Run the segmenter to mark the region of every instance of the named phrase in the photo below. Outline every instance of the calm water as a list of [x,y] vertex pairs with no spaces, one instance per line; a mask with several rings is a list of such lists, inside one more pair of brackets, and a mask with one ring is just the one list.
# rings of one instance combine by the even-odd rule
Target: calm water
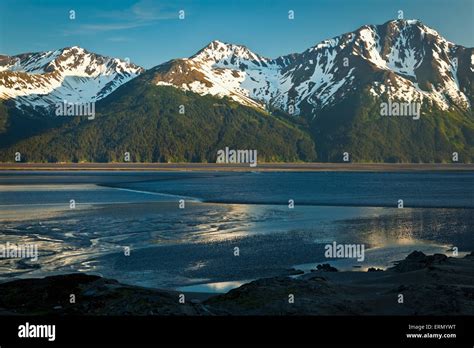
[[[416,249],[427,253],[446,252],[455,245],[463,253],[474,249],[474,173],[337,173],[333,172],[303,173],[102,173],[98,172],[56,173],[0,173],[0,245],[7,243],[38,245],[39,260],[0,259],[0,280],[76,271],[83,271],[117,279],[123,282],[153,287],[176,288],[198,291],[225,291],[248,280],[281,274],[293,266],[308,271],[320,262],[329,262],[342,269],[364,270],[370,266],[386,267]],[[333,243],[364,243],[366,250],[365,261],[360,263],[352,259],[328,260],[324,258],[324,244]],[[131,247],[131,256],[124,256],[123,247]],[[397,209],[398,199],[403,199],[405,208]],[[184,198],[186,208],[180,209],[177,202]],[[287,208],[290,199],[295,201],[295,209]],[[70,210],[70,200],[75,200],[76,208]],[[239,248],[240,256],[234,256],[235,247]]]

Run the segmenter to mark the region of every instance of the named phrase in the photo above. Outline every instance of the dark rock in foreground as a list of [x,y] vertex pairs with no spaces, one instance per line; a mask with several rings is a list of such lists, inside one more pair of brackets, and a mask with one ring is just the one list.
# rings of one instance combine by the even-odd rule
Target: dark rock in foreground
[[[0,314],[27,314],[31,315],[58,314],[117,315],[195,315],[200,314],[199,308],[190,304],[179,304],[179,293],[125,285],[113,280],[102,278],[98,276],[82,274],[69,274],[67,275],[52,276],[41,279],[24,279],[0,284]],[[75,303],[70,303],[72,293],[75,297]]]
[[332,272],[338,272],[338,269],[334,267],[329,264],[318,264],[316,270],[311,270],[312,272],[315,271]]
[[[474,315],[474,257],[452,258],[437,254],[428,256],[420,252],[413,252],[404,260],[385,271],[361,272],[325,272],[317,271],[294,278],[287,276],[260,279],[244,285],[225,294],[213,296],[187,293],[185,304],[179,303],[179,292],[143,288],[121,284],[116,281],[86,274],[73,274],[47,277],[42,279],[23,279],[0,284],[0,315],[43,315],[47,314],[66,315],[72,314],[79,315]],[[75,295],[77,303],[70,303],[71,294]],[[399,303],[399,296],[403,294],[403,303]]]
[[410,254],[403,260],[397,263],[397,264],[393,269],[398,272],[408,272],[445,263],[447,262],[448,258],[445,254],[436,254],[427,256],[423,252],[415,251]]
[[379,268],[369,267],[371,268],[368,268],[367,272],[381,272],[384,270]]
[[[214,313],[237,315],[355,315],[474,315],[474,258],[467,256],[463,258],[449,258],[444,255],[427,256],[420,252],[414,252],[394,267],[384,271],[360,272],[325,272],[323,277],[319,276],[317,271],[303,276],[297,279],[287,278],[277,278],[261,279],[244,285],[225,294],[208,299],[205,303]],[[290,303],[288,295],[293,295],[295,303]],[[399,295],[403,295],[403,303],[399,303]]]

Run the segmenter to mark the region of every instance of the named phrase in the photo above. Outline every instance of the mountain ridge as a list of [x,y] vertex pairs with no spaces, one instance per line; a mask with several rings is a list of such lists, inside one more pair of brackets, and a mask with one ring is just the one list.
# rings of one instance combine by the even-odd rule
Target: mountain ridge
[[[229,44],[215,40],[191,57],[175,60],[176,68],[168,62],[161,65],[170,67],[167,75],[157,76],[157,84],[173,86],[198,93],[222,96],[226,95],[243,104],[264,108],[269,105],[287,111],[293,106],[295,115],[303,113],[312,114],[350,94],[355,79],[364,81],[372,94],[378,97],[385,94],[394,99],[426,101],[446,111],[454,104],[464,110],[471,109],[474,94],[472,85],[474,49],[456,45],[440,36],[437,32],[417,20],[393,20],[380,25],[365,25],[352,32],[324,40],[302,52],[278,57],[273,59],[261,56],[242,45]],[[171,75],[178,73],[194,75],[187,82],[181,77],[177,85]],[[456,73],[460,65],[467,78]],[[367,77],[367,73],[372,73],[370,81]],[[382,87],[393,82],[394,86]],[[409,46],[401,50],[403,44]]]
[[13,100],[18,108],[29,107],[35,109],[40,107],[50,111],[54,106],[54,104],[66,100],[70,102],[93,102],[101,99],[114,91],[117,87],[142,73],[144,69],[136,65],[120,59],[104,56],[90,52],[78,46],[72,46],[53,51],[26,53],[13,56],[0,56],[0,99],[7,100]]
[[[243,45],[229,44],[214,40],[190,57],[173,59],[147,70],[137,71],[137,76],[113,86],[114,90],[100,98],[96,95],[99,117],[107,117],[109,121],[100,121],[98,128],[84,125],[80,117],[63,121],[70,124],[49,132],[42,129],[35,134],[45,133],[31,142],[21,141],[21,147],[27,151],[31,144],[51,148],[50,143],[60,146],[66,146],[58,137],[68,134],[79,134],[72,129],[70,123],[80,127],[81,136],[89,140],[81,142],[97,148],[93,154],[84,149],[75,149],[74,157],[67,151],[48,158],[67,160],[68,154],[77,159],[108,161],[119,157],[108,145],[98,140],[94,142],[87,133],[102,134],[99,126],[107,126],[121,134],[127,131],[116,126],[116,122],[123,123],[128,117],[137,129],[146,125],[156,130],[157,141],[147,139],[148,145],[132,139],[126,140],[138,151],[145,152],[137,160],[212,161],[215,144],[222,146],[266,148],[265,157],[271,160],[318,160],[326,162],[342,162],[343,155],[354,162],[450,162],[455,152],[462,162],[474,162],[474,116],[472,110],[474,90],[474,49],[454,44],[417,20],[393,20],[380,25],[364,25],[355,30],[318,43],[304,51],[271,59],[257,54]],[[420,105],[419,117],[382,117],[381,106],[393,101]],[[211,138],[203,138],[187,127],[183,120],[202,125],[209,111],[213,120],[223,128]],[[145,117],[146,110],[169,113],[182,120],[176,121],[164,115],[148,117],[161,124],[163,116],[170,135],[164,134]],[[187,134],[201,141],[186,153],[186,139],[173,139],[180,134]],[[226,127],[240,134],[240,126],[250,131],[244,142],[230,136]],[[189,102],[198,103],[199,98],[216,98],[202,101],[209,107],[195,109]],[[17,118],[3,115],[0,108],[0,127]],[[140,147],[151,145],[162,155],[156,157]],[[281,126],[272,141],[268,127]],[[312,138],[312,146],[303,134],[289,130],[294,126]],[[125,138],[120,136],[116,145],[123,150]],[[293,149],[287,154],[281,146],[284,141]],[[171,144],[181,149],[175,153],[166,149]],[[186,108],[186,116],[176,114],[177,108]],[[31,157],[42,162],[47,156],[36,154]],[[220,104],[227,117],[213,109]],[[228,144],[220,143],[222,134],[227,134]],[[229,120],[230,115],[241,115],[242,120]],[[258,129],[264,130],[266,136],[258,139]],[[143,123],[140,127],[134,118],[139,114]],[[166,104],[156,106],[153,96]],[[20,123],[15,132],[24,132]],[[286,154],[273,153],[277,148]],[[235,103],[242,106],[237,113]],[[293,143],[288,134],[295,134]],[[121,115],[115,117],[109,110]],[[176,95],[170,88],[181,92]],[[8,154],[15,149],[9,146]],[[260,121],[268,120],[269,126]],[[8,140],[8,146],[16,142]]]
[[[270,106],[295,115],[316,113],[350,94],[357,79],[364,82],[356,88],[367,88],[376,98],[386,94],[393,99],[428,101],[445,111],[454,105],[468,111],[474,101],[474,49],[452,43],[418,20],[392,20],[380,25],[364,25],[353,31],[321,41],[300,53],[293,53],[273,58],[268,58],[253,52],[247,46],[214,40],[190,57],[173,59],[149,69],[159,71],[153,81],[158,85],[168,85],[205,95],[227,96],[244,105],[266,108]],[[143,68],[120,60],[95,54],[77,46],[73,46],[54,51],[21,54],[14,56],[0,56],[0,99],[14,99],[17,106],[48,107],[67,96],[74,102],[90,102],[102,99],[122,84],[144,72]],[[87,86],[87,81],[75,81],[87,78],[96,79],[102,73],[104,62],[107,69],[115,69],[115,77],[97,81],[95,86]],[[64,67],[57,60],[71,52],[76,55],[75,62]],[[59,84],[69,85],[65,92],[55,91]],[[94,68],[87,64],[87,57],[90,61],[102,63]],[[84,66],[74,70],[81,58]],[[28,77],[30,86],[23,83]]]

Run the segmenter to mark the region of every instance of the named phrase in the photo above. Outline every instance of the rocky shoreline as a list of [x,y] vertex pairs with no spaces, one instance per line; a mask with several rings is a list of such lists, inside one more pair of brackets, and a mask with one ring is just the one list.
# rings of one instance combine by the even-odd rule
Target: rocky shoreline
[[[217,315],[474,315],[474,252],[460,259],[438,254],[428,256],[416,250],[394,266],[384,271],[375,269],[368,272],[339,272],[329,265],[322,265],[312,272],[300,275],[275,277],[256,280],[220,295],[196,293],[182,293],[174,291],[152,289],[122,284],[115,280],[79,273],[47,277],[39,279],[21,279],[0,284],[0,315],[170,315],[186,316]],[[70,303],[72,293],[76,303]]]

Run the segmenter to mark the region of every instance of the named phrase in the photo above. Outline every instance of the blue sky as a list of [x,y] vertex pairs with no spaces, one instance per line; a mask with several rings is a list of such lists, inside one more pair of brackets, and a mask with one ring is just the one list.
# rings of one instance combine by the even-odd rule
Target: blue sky
[[[77,45],[97,53],[122,58],[128,58],[133,62],[148,68],[173,58],[190,56],[214,39],[246,45],[255,52],[268,57],[275,57],[294,52],[300,52],[323,40],[355,29],[365,24],[380,24],[397,17],[399,9],[403,11],[405,19],[419,19],[451,41],[470,47],[474,47],[474,0],[272,0],[176,0],[172,1],[148,0],[71,0],[67,1],[51,0],[0,0],[0,53],[11,55],[27,52],[42,51]],[[288,20],[288,10],[295,11],[295,20]],[[185,20],[179,20],[178,14],[180,10],[185,10]],[[74,21],[69,18],[69,10],[74,10],[76,15]]]

